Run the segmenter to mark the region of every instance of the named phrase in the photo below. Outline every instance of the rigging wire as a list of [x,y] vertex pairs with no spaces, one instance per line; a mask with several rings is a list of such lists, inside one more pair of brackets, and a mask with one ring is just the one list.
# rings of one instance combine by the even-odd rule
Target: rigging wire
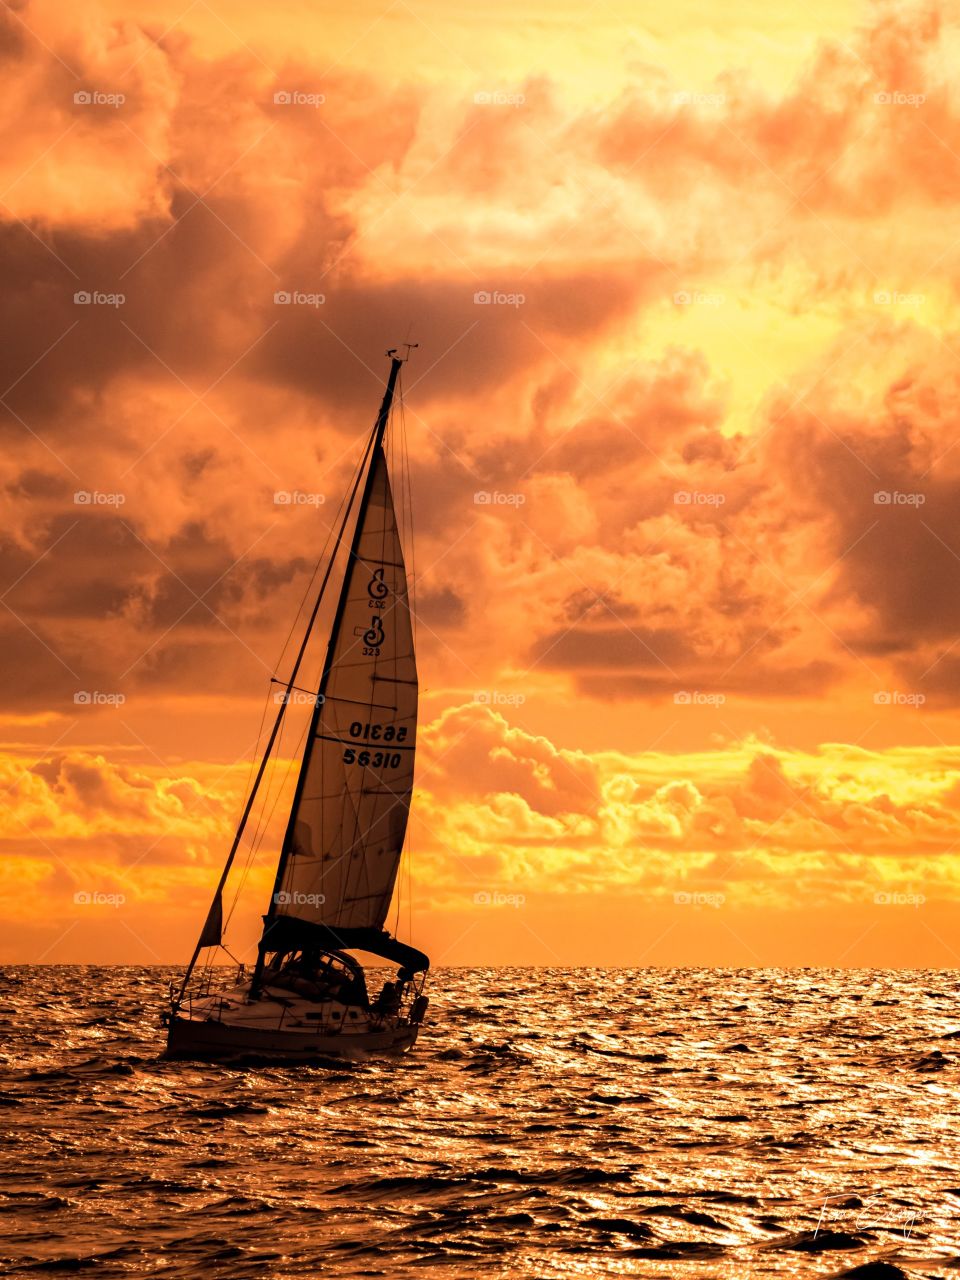
[[275,792],[262,830],[258,834],[255,844],[251,848],[250,853],[241,873],[241,878],[237,893],[238,899],[244,887],[256,856],[260,852],[276,810],[288,781],[294,772],[301,750],[306,739],[309,727],[308,723],[303,726],[294,751],[289,761],[281,781]]
[[[261,846],[284,786],[289,776],[293,761],[291,760],[278,788],[273,796],[269,814],[265,817],[275,778],[275,770],[270,771],[252,835],[248,841],[247,855],[241,868],[236,890],[223,924],[224,932],[233,917],[251,870],[254,859]],[[298,622],[311,595],[322,565],[326,559],[330,544],[341,518],[348,495],[353,492],[362,463],[362,457],[352,471],[349,484],[345,489],[324,543],[314,566],[291,625],[280,649],[275,670],[281,666]],[[260,730],[257,741],[257,754],[272,686],[268,685],[263,707]],[[280,760],[285,724],[281,726],[274,748],[274,761]],[[306,732],[305,728],[297,745],[298,751]],[[252,774],[256,758],[256,752],[249,769]],[[249,773],[245,791],[249,790]]]

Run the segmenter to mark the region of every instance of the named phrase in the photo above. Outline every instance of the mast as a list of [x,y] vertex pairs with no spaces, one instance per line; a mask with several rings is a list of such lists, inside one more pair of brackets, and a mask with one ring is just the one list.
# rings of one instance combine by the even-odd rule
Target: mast
[[296,818],[306,781],[309,747],[316,735],[338,640],[341,632],[346,605],[350,565],[356,560],[366,512],[369,503],[378,455],[382,447],[401,367],[409,356],[409,348],[418,344],[408,344],[407,358],[398,356],[395,348],[386,352],[392,362],[382,402],[366,450],[367,471],[357,513],[344,579],[331,628],[320,681],[306,741],[308,745],[305,751],[282,844],[272,891],[267,909],[250,994],[256,994],[264,967],[267,935],[276,913],[277,896],[282,885],[294,839]]
[[[328,582],[344,537],[365,464],[367,472],[350,555],[355,554],[358,532],[369,496],[376,450],[381,447],[401,366],[409,356],[410,347],[418,344],[406,344],[408,357],[398,357],[395,349],[388,350],[391,366],[386,389],[373,430],[365,448],[359,471],[352,487],[346,509],[277,714],[214,895],[213,900],[174,1003],[174,1008],[179,1007],[203,947],[220,945],[222,928],[222,894],[238,850],[272,751],[276,743]],[[315,728],[329,672],[330,662],[345,603],[341,593],[324,664],[324,668],[311,722],[311,732]],[[296,805],[295,801],[279,861],[274,891],[268,909],[268,918],[272,917],[276,894],[286,863],[286,849]],[[258,954],[253,988],[264,966],[262,948]],[[302,790],[304,778],[302,769],[297,788],[297,799]]]

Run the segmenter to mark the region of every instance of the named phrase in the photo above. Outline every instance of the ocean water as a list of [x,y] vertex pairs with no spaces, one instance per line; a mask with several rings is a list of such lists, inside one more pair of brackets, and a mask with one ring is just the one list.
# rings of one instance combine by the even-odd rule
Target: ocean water
[[158,1015],[172,970],[150,968],[14,967],[0,982],[2,1274],[234,1278],[341,1277],[693,1277],[960,1276],[960,999],[956,975],[943,971],[445,969],[430,976],[431,1011],[416,1048],[406,1057],[282,1068],[164,1062]]

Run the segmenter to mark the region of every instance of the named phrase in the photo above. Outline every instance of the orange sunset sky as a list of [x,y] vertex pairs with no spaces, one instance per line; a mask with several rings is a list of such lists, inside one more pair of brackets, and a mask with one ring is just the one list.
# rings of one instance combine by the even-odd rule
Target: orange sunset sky
[[[960,278],[960,8],[928,4],[515,2],[468,5],[372,0],[334,7],[290,0],[128,0],[97,4],[15,0],[0,9],[2,292],[0,299],[0,628],[2,632],[0,961],[177,963],[193,946],[239,812],[272,674],[287,674],[282,648],[382,394],[388,345],[420,342],[403,376],[413,508],[422,729],[399,928],[438,963],[952,965],[960,961],[960,342],[955,305]],[[227,940],[245,956],[269,890],[297,738],[293,726],[272,779],[273,816]],[[277,291],[324,298],[278,306]],[[315,497],[277,504],[278,491]]]

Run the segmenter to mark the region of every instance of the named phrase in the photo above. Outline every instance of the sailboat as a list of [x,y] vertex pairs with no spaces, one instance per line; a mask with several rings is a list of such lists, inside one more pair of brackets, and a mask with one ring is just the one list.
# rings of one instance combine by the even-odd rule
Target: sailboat
[[[415,1043],[428,1003],[423,992],[429,957],[384,929],[397,879],[412,792],[418,709],[418,681],[405,564],[384,443],[402,365],[410,355],[403,356],[393,349],[388,380],[302,640],[201,934],[179,989],[171,987],[167,1055],[180,1058],[216,1058],[252,1055],[291,1061],[407,1050]],[[225,887],[291,699],[296,690],[311,693],[313,705],[293,799],[252,972],[240,965],[231,982],[216,984],[217,964],[196,969],[202,952],[223,946]],[[297,682],[313,627],[352,517],[352,536],[317,690],[302,691]],[[397,968],[374,999],[367,990],[365,970],[355,951]]]

